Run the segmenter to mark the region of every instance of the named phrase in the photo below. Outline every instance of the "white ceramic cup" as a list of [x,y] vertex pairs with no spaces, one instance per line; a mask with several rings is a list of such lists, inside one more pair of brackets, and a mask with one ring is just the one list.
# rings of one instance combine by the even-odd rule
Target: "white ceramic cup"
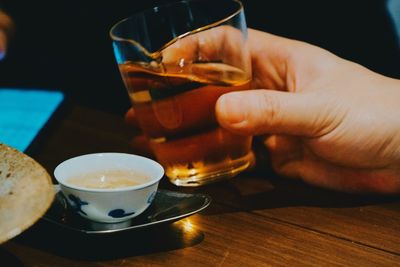
[[[164,174],[164,169],[160,164],[150,159],[132,154],[118,153],[97,153],[79,156],[69,159],[59,164],[54,171],[54,175],[60,186],[61,191],[67,200],[69,205],[80,215],[88,219],[99,222],[110,223],[114,223],[124,221],[137,216],[147,209],[152,202],[156,194],[159,182]],[[105,171],[111,171],[113,170],[124,170],[141,173],[149,177],[149,180],[142,184],[127,187],[100,189],[87,188],[71,184],[68,180],[73,177],[78,177],[89,173]]]

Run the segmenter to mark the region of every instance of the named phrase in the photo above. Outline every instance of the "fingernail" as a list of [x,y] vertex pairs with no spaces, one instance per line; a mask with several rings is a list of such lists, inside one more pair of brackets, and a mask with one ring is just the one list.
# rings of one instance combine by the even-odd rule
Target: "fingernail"
[[240,93],[236,92],[232,92],[234,93],[229,93],[222,95],[219,99],[217,103],[217,107],[216,107],[218,119],[221,121],[226,122],[230,124],[235,124],[243,122],[245,119],[245,115],[239,106],[243,105],[243,98],[242,98]]

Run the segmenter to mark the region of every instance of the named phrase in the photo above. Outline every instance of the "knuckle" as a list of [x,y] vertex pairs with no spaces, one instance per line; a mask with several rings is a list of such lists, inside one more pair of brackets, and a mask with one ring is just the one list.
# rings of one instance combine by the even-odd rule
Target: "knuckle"
[[279,124],[279,115],[280,105],[276,98],[273,94],[265,93],[260,98],[259,104],[260,116],[259,116],[261,120],[260,123],[255,124],[259,126],[259,131],[261,130],[265,131],[271,129]]

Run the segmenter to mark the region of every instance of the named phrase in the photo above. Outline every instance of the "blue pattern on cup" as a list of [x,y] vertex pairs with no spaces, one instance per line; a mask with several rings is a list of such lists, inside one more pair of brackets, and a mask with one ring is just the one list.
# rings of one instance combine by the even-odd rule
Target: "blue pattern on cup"
[[115,210],[111,210],[108,214],[108,216],[109,216],[113,218],[121,218],[129,216],[135,214],[135,212],[132,212],[126,213],[125,210],[121,209],[113,209]]
[[89,203],[80,199],[79,197],[72,195],[74,194],[69,194],[68,197],[72,202],[73,203],[72,205],[75,210],[79,213],[81,213],[85,215],[88,215],[80,208],[84,205],[88,205]]

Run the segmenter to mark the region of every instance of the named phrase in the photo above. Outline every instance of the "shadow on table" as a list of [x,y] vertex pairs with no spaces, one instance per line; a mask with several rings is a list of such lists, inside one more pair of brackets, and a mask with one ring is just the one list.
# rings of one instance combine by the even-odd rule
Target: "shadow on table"
[[225,181],[197,188],[173,188],[169,185],[165,186],[172,190],[177,190],[189,193],[202,193],[210,195],[213,200],[212,204],[202,214],[218,214],[239,211],[246,211],[264,209],[272,209],[286,207],[301,206],[331,208],[345,208],[358,207],[376,204],[389,203],[400,200],[398,196],[361,195],[357,194],[344,193],[312,186],[298,180],[294,180],[280,177],[270,171],[266,172],[255,171],[242,174],[238,177]]
[[40,221],[27,231],[14,240],[20,243],[50,252],[60,256],[68,258],[92,261],[99,260],[111,260],[126,257],[130,257],[172,250],[198,245],[204,238],[204,234],[200,231],[196,229],[186,229],[184,226],[185,220],[170,224],[145,229],[108,234],[92,235],[62,229],[47,222]]
[[14,255],[8,251],[0,247],[0,266],[15,267],[24,267],[25,265]]

